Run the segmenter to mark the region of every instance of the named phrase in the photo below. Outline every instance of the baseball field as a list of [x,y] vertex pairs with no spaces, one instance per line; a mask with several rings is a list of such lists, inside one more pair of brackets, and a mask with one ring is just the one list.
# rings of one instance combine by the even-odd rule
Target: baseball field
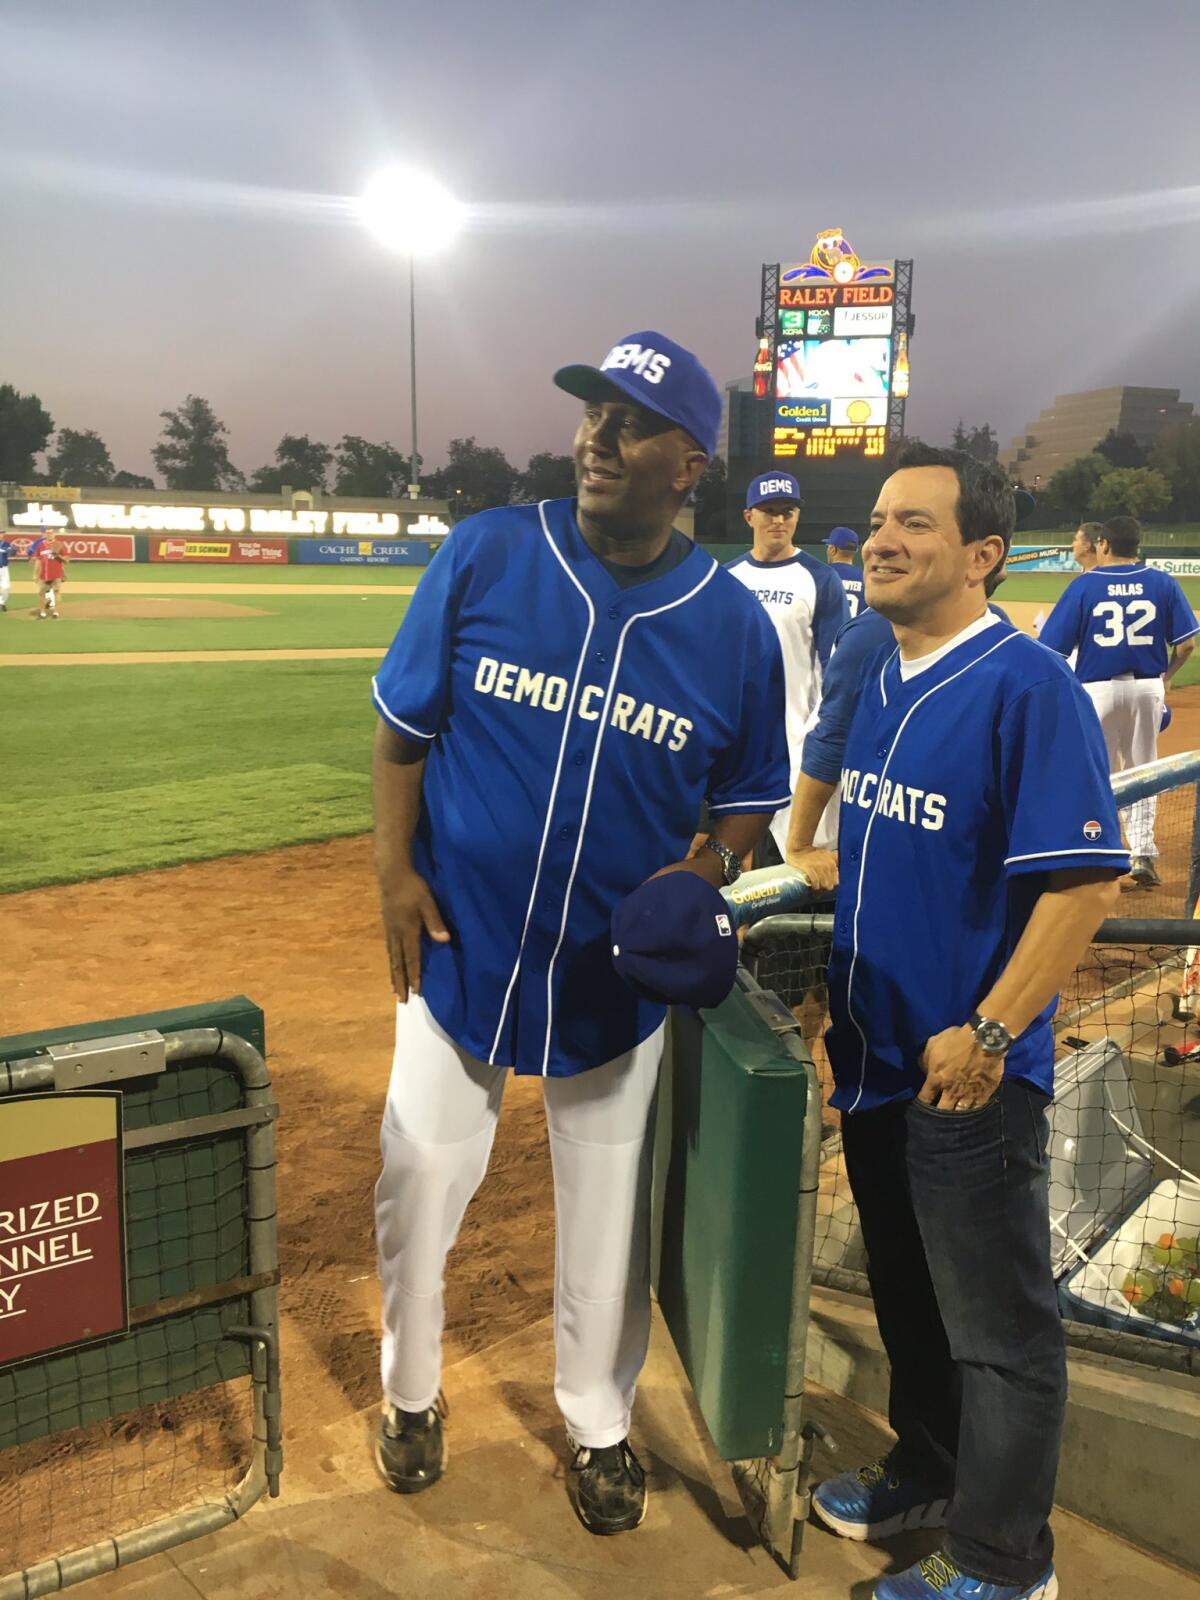
[[[360,833],[369,826],[370,676],[402,618],[422,569],[305,567],[239,569],[94,564],[75,567],[64,592],[62,621],[38,620],[29,583],[18,575],[9,611],[0,621],[0,690],[8,760],[0,803],[0,893],[91,879]],[[1049,609],[1066,580],[1056,575],[1011,576],[999,596],[1019,626],[1031,628],[1038,613]],[[1178,696],[1175,726],[1187,730],[1190,694]],[[1181,674],[1180,686],[1200,683],[1200,658]],[[1194,603],[1200,603],[1200,579],[1183,581]]]
[[[20,568],[8,614],[0,617],[0,686],[6,759],[0,801],[0,887],[6,957],[0,1035],[146,1012],[247,993],[267,1015],[268,1058],[280,1106],[278,1191],[285,1438],[289,1447],[378,1400],[378,1322],[371,1196],[378,1163],[378,1127],[391,1057],[392,1010],[371,866],[369,764],[373,721],[368,679],[404,614],[420,571],[322,568],[246,569],[87,566],[71,573],[59,622],[37,620],[29,584]],[[551,1313],[554,1258],[553,1201],[540,1084],[523,1077],[509,1083],[490,1171],[458,1237],[446,1295],[446,1368],[531,1330]],[[1063,580],[1025,574],[1009,580],[999,597],[1023,627],[1053,602]],[[1200,686],[1179,690],[1164,752],[1200,746]],[[519,1391],[520,1406],[545,1411],[549,1366]],[[85,1534],[58,1520],[58,1549]],[[1184,681],[1200,685],[1200,665]]]

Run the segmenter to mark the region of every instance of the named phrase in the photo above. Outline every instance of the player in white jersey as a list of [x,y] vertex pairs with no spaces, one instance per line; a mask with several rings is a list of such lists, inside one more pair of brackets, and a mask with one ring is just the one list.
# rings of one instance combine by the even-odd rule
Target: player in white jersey
[[[851,615],[845,590],[832,569],[794,546],[803,501],[796,478],[787,472],[775,471],[759,475],[748,485],[744,517],[753,537],[751,551],[729,563],[726,569],[761,601],[778,635],[783,655],[787,696],[786,727],[793,791],[799,771],[805,730],[820,698],[822,675],[829,660],[838,631]],[[785,806],[772,820],[770,832],[781,862],[787,843],[790,806]],[[831,808],[824,821],[822,840],[829,848],[836,836],[836,808]]]
[[[1175,675],[1193,651],[1200,626],[1178,580],[1139,561],[1140,527],[1133,517],[1119,516],[1102,525],[1095,543],[1096,565],[1068,585],[1041,629],[1040,641],[1064,656],[1075,656],[1074,666],[1099,714],[1112,771],[1154,760],[1167,691]],[[1158,852],[1154,837],[1156,802],[1152,796],[1121,811],[1132,857],[1131,877],[1146,888],[1161,883],[1155,864]]]
[[833,528],[830,534],[823,542],[828,550],[828,563],[845,588],[851,618],[856,617],[864,606],[864,586],[862,570],[855,565],[854,557],[859,545],[858,535],[851,528],[841,526]]

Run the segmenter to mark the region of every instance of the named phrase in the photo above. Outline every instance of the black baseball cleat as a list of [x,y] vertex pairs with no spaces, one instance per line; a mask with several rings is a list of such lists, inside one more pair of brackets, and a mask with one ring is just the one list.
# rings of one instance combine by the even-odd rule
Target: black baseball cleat
[[1154,861],[1150,856],[1134,856],[1131,862],[1130,876],[1141,886],[1149,888],[1161,886],[1161,879],[1157,873]]
[[375,1458],[379,1471],[390,1489],[400,1494],[414,1494],[431,1487],[442,1477],[448,1456],[442,1422],[449,1415],[444,1399],[439,1395],[437,1403],[421,1412],[406,1412],[388,1403],[384,1403],[376,1437]]
[[577,1447],[571,1471],[576,1474],[572,1500],[578,1516],[587,1529],[597,1535],[612,1535],[637,1528],[645,1517],[648,1500],[644,1470],[626,1438],[615,1445],[599,1448]]

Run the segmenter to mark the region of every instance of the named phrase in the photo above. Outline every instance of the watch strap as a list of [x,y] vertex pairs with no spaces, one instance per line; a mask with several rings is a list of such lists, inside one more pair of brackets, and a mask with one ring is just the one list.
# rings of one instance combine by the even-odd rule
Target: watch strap
[[721,859],[724,870],[724,877],[726,885],[732,885],[741,876],[741,864],[738,858],[732,850],[722,842],[710,835],[704,842],[704,847],[714,852]]

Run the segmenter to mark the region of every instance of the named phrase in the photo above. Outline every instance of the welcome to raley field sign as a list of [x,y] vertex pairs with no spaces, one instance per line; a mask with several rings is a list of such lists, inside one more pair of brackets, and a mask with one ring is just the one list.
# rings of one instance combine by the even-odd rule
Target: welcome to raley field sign
[[[401,531],[401,516],[394,512],[296,509],[195,504],[130,504],[74,502],[61,505],[32,501],[9,516],[13,529],[44,528],[132,533],[145,532],[224,536],[245,534],[367,538],[397,536]],[[407,518],[404,532],[444,536],[449,530],[448,524],[424,514]]]
[[120,1094],[105,1092],[78,1092],[67,1095],[21,1095],[0,1098],[0,1366],[125,1331],[128,1325],[123,1204]]

